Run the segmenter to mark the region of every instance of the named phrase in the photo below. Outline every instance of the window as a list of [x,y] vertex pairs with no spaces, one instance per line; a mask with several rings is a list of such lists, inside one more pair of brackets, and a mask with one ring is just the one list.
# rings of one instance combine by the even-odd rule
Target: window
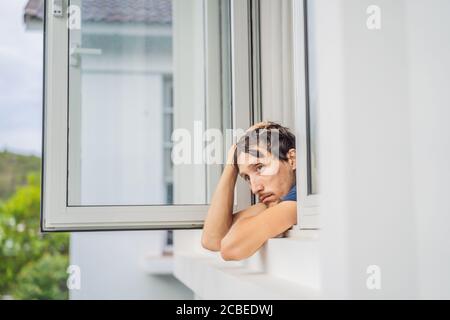
[[[228,129],[246,129],[254,122],[268,119],[280,122],[296,131],[299,154],[298,183],[299,228],[316,228],[318,197],[316,161],[316,100],[314,69],[314,36],[309,27],[314,19],[314,10],[304,1],[214,0],[162,0],[103,2],[92,0],[45,1],[45,72],[42,227],[46,231],[202,228],[209,202],[222,170],[221,164],[204,164],[204,149],[207,144],[201,133],[214,127],[222,133],[224,155],[232,141],[226,133]],[[234,211],[240,210],[251,204],[251,193],[244,180],[237,179]],[[180,132],[190,137],[191,144],[183,153],[191,162],[175,162],[172,156],[179,155]],[[55,6],[62,1],[62,9]]]
[[266,0],[259,2],[260,17],[259,22],[260,52],[256,51],[256,45],[254,52],[260,59],[260,92],[260,97],[253,99],[260,102],[262,119],[270,119],[281,123],[295,131],[298,155],[297,181],[298,203],[298,224],[294,229],[313,229],[318,228],[318,218],[317,211],[318,207],[317,160],[317,124],[316,114],[317,104],[315,80],[314,23],[314,1],[300,0],[286,1]]
[[317,61],[316,57],[314,37],[315,23],[315,12],[314,1],[305,0],[303,1],[293,1],[293,37],[294,67],[294,83],[295,87],[294,100],[296,115],[297,141],[297,148],[300,152],[299,163],[299,167],[297,171],[297,179],[300,181],[298,190],[299,206],[298,215],[299,227],[302,229],[315,229],[319,227],[318,218],[319,194],[317,160],[317,117],[318,97],[315,73]]
[[[223,134],[228,128],[246,128],[250,125],[249,72],[244,66],[248,65],[249,17],[245,1],[217,0],[163,0],[103,2],[101,6],[94,0],[63,0],[61,8],[56,5],[62,1],[45,1],[45,73],[42,226],[43,231],[202,228],[211,195],[220,175],[221,167],[203,163],[201,158],[204,144],[201,134],[208,128],[220,128]],[[171,156],[181,139],[175,133],[179,129],[193,140],[185,154],[191,154],[190,162],[172,163]],[[236,210],[249,204],[249,192],[244,184],[238,184]],[[200,153],[200,162],[195,159]]]

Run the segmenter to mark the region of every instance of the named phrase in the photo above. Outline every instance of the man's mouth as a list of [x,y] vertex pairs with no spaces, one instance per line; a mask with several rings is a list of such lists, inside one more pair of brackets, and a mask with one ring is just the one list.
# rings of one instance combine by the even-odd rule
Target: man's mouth
[[264,203],[266,199],[267,201],[272,195],[272,193],[269,194],[266,194],[262,195],[259,199],[261,200],[259,201]]

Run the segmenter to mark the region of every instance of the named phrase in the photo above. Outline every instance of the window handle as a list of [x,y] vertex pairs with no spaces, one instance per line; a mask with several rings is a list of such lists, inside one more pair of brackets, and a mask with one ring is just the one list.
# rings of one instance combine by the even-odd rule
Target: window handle
[[70,55],[71,59],[70,60],[70,64],[72,67],[76,67],[80,65],[80,59],[81,55],[101,55],[102,53],[102,49],[94,48],[83,48],[79,46],[79,44],[76,45],[70,48]]
[[84,48],[77,46],[71,49],[71,55],[101,55],[102,53],[102,49],[94,48]]

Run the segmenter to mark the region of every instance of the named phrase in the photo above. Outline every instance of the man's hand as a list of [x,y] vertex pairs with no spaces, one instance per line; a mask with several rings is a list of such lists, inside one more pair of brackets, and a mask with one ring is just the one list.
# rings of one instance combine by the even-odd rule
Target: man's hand
[[226,162],[227,165],[233,165],[234,167],[234,155],[236,151],[237,146],[236,144],[232,144],[228,151]]

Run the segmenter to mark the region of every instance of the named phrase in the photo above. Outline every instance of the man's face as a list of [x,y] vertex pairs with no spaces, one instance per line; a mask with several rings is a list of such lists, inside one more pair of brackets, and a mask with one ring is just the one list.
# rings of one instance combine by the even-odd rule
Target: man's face
[[[237,158],[239,171],[240,176],[249,183],[251,190],[259,199],[259,201],[270,207],[280,202],[282,196],[286,195],[294,183],[295,179],[295,156],[288,158],[293,161],[281,161],[263,148],[255,147],[248,153],[241,152]],[[259,157],[257,157],[256,151],[259,151]]]

